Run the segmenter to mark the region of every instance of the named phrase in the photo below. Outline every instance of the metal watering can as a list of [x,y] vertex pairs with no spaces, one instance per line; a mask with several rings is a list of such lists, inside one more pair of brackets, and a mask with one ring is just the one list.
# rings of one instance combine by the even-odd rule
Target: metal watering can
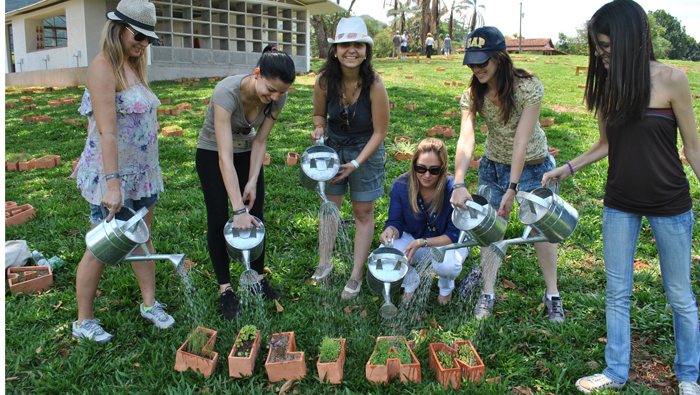
[[301,164],[299,172],[299,178],[302,186],[315,191],[319,194],[324,203],[328,203],[325,193],[326,182],[331,181],[340,168],[340,160],[338,155],[332,148],[325,146],[323,136],[316,141],[314,146],[308,148],[301,156]]
[[[557,194],[558,184],[553,187],[549,186],[537,188],[531,192],[520,191],[515,194],[519,204],[519,218],[521,222],[527,225],[521,238],[500,241],[491,245],[491,250],[504,259],[507,245],[543,242],[558,243],[570,237],[577,226],[579,218],[578,211],[565,201]],[[528,236],[533,229],[538,232],[539,236]]]
[[258,282],[258,273],[250,268],[250,262],[260,257],[264,249],[265,228],[263,222],[255,216],[251,216],[258,222],[260,226],[242,230],[233,228],[233,219],[230,219],[225,226],[223,231],[229,256],[233,259],[243,263],[245,269],[240,277],[240,283],[242,287],[249,287]]
[[[443,262],[445,253],[448,250],[478,245],[485,246],[502,239],[505,233],[507,226],[507,222],[503,217],[499,216],[494,208],[490,206],[487,199],[481,195],[473,194],[472,197],[473,201],[466,201],[467,210],[453,206],[452,220],[456,227],[461,230],[458,243],[454,243],[449,245],[438,247],[433,247],[430,249],[431,257],[439,262]],[[490,192],[480,187],[480,191]]]
[[391,295],[399,292],[404,278],[408,270],[408,262],[406,257],[403,252],[393,247],[393,240],[387,242],[386,246],[382,246],[370,254],[368,260],[367,283],[372,291],[384,297],[384,303],[379,310],[379,315],[386,319],[395,317],[398,313],[398,308],[391,301]]
[[[88,250],[100,262],[109,266],[115,266],[124,261],[134,262],[141,261],[169,260],[179,273],[184,273],[183,263],[185,254],[150,254],[145,244],[149,239],[150,233],[146,224],[143,219],[148,213],[148,209],[144,207],[137,212],[123,206],[110,222],[103,221],[85,234],[85,239]],[[146,254],[131,254],[139,245]]]

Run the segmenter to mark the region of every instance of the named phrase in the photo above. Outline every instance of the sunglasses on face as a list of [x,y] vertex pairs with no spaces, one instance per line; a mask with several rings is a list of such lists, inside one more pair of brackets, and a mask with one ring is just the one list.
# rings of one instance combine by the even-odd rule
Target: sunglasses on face
[[477,68],[483,68],[487,67],[490,61],[490,57],[487,61],[481,64],[467,64],[467,65],[470,69]]
[[133,35],[135,41],[140,42],[147,39],[148,40],[148,44],[151,44],[156,41],[156,39],[139,32],[137,32],[133,30],[129,26],[125,26]]
[[442,166],[433,166],[429,168],[423,165],[417,164],[415,164],[414,167],[415,172],[419,174],[423,174],[427,172],[428,172],[432,175],[439,175],[441,174],[443,170]]

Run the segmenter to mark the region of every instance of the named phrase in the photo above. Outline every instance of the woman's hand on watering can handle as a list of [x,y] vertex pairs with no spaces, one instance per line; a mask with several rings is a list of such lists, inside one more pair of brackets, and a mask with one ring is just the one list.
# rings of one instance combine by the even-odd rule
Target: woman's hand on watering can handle
[[311,140],[312,138],[312,143],[314,143],[315,144],[318,139],[322,137],[324,137],[325,132],[325,128],[320,127],[316,127],[314,131],[310,134]]
[[453,190],[452,196],[450,201],[453,206],[463,208],[461,209],[467,210],[465,202],[468,200],[473,200],[471,195],[466,188],[457,188]]
[[551,171],[546,173],[543,175],[542,184],[543,186],[547,186],[547,182],[551,179],[557,180],[557,181],[561,182],[571,174],[571,170],[568,165],[564,165],[559,167]]
[[250,229],[252,226],[259,227],[259,223],[247,212],[233,216],[233,223],[235,229]]
[[394,230],[393,227],[389,226],[384,231],[379,237],[380,241],[383,245],[386,245],[388,240],[392,240],[391,241],[395,240],[395,239],[397,235]]
[[107,222],[111,221],[114,216],[121,208],[123,203],[122,198],[121,190],[119,186],[115,187],[108,187],[107,191],[103,197],[102,204],[105,208],[109,209],[109,213],[106,219]]

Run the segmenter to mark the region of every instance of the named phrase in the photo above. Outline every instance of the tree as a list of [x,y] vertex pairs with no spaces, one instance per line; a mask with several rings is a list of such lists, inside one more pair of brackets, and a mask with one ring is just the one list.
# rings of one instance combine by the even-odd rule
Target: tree
[[484,26],[485,21],[483,15],[479,9],[484,10],[486,6],[480,5],[482,6],[477,5],[477,0],[464,0],[465,7],[469,12],[465,14],[466,19],[465,23],[469,28],[469,33],[473,32],[477,28]]
[[652,42],[653,48],[655,55],[658,59],[667,59],[672,47],[671,43],[667,39],[663,38],[666,31],[666,28],[658,24],[657,23],[655,18],[652,13],[648,13],[648,17],[650,25],[652,36]]
[[657,24],[665,28],[662,37],[671,43],[671,49],[668,53],[668,59],[674,59],[696,61],[700,61],[700,47],[694,38],[686,34],[685,27],[681,25],[677,18],[669,14],[664,10],[658,10],[649,13],[654,17]]
[[588,55],[588,37],[587,28],[588,20],[579,28],[576,28],[577,36],[569,37],[562,32],[559,33],[558,42],[555,46],[557,50],[568,54],[577,55]]
[[[327,58],[329,48],[327,39],[329,35],[332,35],[335,30],[338,23],[343,17],[348,17],[356,0],[352,0],[347,12],[341,12],[329,14],[322,14],[313,15],[310,19],[310,23],[314,29],[319,57],[322,58]],[[336,0],[336,4],[340,4],[340,0]],[[312,34],[312,40],[314,35]]]

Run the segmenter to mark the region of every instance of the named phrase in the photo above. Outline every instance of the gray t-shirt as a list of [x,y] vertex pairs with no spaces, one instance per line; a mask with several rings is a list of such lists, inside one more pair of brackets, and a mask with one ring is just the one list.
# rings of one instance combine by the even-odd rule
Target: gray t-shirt
[[[263,107],[258,115],[252,122],[248,123],[245,117],[240,89],[241,80],[247,75],[238,75],[225,78],[215,87],[212,98],[206,113],[204,123],[199,135],[197,148],[213,151],[218,151],[218,147],[216,141],[214,122],[214,104],[217,104],[227,111],[231,113],[231,130],[233,138],[233,152],[236,153],[251,151],[251,145],[256,133],[255,128],[260,127],[264,121]],[[287,98],[286,92],[276,103],[272,105],[272,113],[281,110],[285,105]]]

